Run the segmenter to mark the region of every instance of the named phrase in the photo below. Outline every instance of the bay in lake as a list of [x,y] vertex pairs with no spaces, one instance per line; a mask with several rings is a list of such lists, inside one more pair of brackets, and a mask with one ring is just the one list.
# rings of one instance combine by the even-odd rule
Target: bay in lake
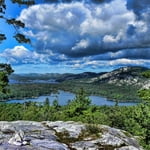
[[[10,100],[5,103],[22,103],[30,101],[35,102],[43,103],[47,97],[48,98],[49,98],[51,105],[52,103],[55,99],[58,99],[60,105],[66,105],[68,101],[69,100],[73,100],[75,98],[75,94],[68,92],[60,90],[59,93],[60,94],[52,94],[48,96],[41,96],[37,98],[32,99],[31,97],[31,99],[15,100]],[[89,96],[89,97],[91,100],[92,104],[99,105],[99,106],[102,105],[106,105],[111,106],[115,105],[115,102],[108,100],[106,100],[108,99],[101,96]],[[118,103],[119,106],[130,106],[135,105],[138,103],[128,102],[124,102],[122,103]]]

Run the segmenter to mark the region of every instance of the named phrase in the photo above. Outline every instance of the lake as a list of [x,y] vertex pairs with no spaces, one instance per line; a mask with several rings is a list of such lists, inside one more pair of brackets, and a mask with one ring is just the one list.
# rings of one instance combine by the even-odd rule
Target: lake
[[[73,100],[75,98],[75,94],[68,92],[60,90],[59,93],[60,94],[52,94],[48,96],[41,96],[37,98],[32,99],[31,97],[31,99],[15,100],[10,100],[5,103],[22,103],[30,101],[34,102],[38,102],[43,103],[47,97],[48,98],[49,98],[51,105],[53,101],[53,100],[58,99],[60,105],[66,105],[68,101],[69,100]],[[91,98],[92,104],[99,105],[99,106],[102,105],[108,105],[110,106],[115,105],[115,102],[108,100],[106,100],[108,99],[101,96],[89,96],[90,100]],[[128,102],[124,102],[122,103],[118,103],[119,106],[130,106],[135,105],[138,103]]]

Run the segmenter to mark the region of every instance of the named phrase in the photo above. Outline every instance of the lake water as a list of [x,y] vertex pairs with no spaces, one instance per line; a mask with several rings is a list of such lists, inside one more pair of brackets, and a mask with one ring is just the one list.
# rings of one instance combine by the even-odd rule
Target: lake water
[[[37,98],[33,99],[16,100],[10,100],[5,103],[22,103],[30,101],[34,102],[38,102],[43,103],[47,97],[48,98],[49,98],[51,104],[52,104],[53,100],[58,99],[60,105],[66,105],[68,101],[69,100],[73,100],[75,98],[75,94],[69,92],[63,91],[61,91],[60,89],[59,94],[52,94],[48,96],[41,96]],[[90,100],[91,98],[92,104],[99,105],[108,105],[110,106],[115,105],[115,102],[108,100],[106,100],[108,99],[100,96],[89,96]],[[122,106],[128,106],[135,105],[138,103],[127,102],[123,102],[125,103],[120,103],[117,105]]]

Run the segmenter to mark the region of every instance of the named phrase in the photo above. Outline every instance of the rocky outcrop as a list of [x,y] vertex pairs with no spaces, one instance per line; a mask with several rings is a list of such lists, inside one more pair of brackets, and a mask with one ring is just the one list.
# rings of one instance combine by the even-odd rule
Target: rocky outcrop
[[150,89],[150,79],[146,81],[141,89]]
[[66,122],[60,121],[53,122],[47,121],[42,122],[24,121],[7,122],[2,121],[4,122],[0,122],[0,150],[142,150],[137,141],[137,140],[128,133],[122,130],[117,129],[102,125],[89,125],[75,122],[71,121]]
[[101,83],[114,84],[118,86],[125,86],[123,85],[132,86],[138,86],[139,88],[144,86],[146,83],[147,85],[148,79],[144,78],[141,73],[144,71],[148,70],[148,68],[140,67],[123,67],[118,69],[117,69],[113,71],[105,73],[95,78],[91,79],[92,82],[97,83]]

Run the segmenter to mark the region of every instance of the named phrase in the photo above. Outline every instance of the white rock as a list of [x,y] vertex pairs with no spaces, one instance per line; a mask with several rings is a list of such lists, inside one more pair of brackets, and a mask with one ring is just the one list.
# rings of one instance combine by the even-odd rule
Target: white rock
[[78,123],[71,121],[65,122],[61,121],[51,122],[48,121],[44,123],[47,125],[47,126],[56,130],[56,132],[62,132],[66,131],[68,132],[70,137],[78,138],[78,137],[82,131],[84,128],[85,130],[85,125],[83,124]]
[[27,145],[29,143],[27,141],[23,141],[22,144],[23,145]]
[[[125,131],[109,127],[110,126],[101,125],[96,126],[100,128],[99,133],[95,134],[100,136],[94,136],[94,132],[91,136],[82,132],[86,132],[86,125],[84,124],[79,123],[71,121],[65,122],[61,121],[51,122],[49,121],[41,122],[23,121],[18,121],[16,122],[0,122],[0,129],[13,129],[10,131],[17,131],[12,138],[12,133],[8,133],[0,132],[2,138],[1,142],[0,149],[9,150],[13,150],[20,149],[20,145],[21,147],[22,145],[24,150],[33,150],[31,149],[38,150],[51,150],[49,149],[58,150],[69,150],[68,146],[60,142],[62,137],[57,137],[59,136],[58,132],[64,133],[64,131],[68,131],[66,132],[69,133],[69,138],[71,137],[76,138],[76,141],[72,141],[69,145],[70,148],[74,148],[78,150],[95,150],[104,149],[108,146],[112,146],[116,150],[142,150],[137,141],[134,137],[128,136],[125,133]],[[77,137],[83,133],[82,135],[84,135],[82,139]],[[59,138],[59,142],[57,141]]]
[[120,148],[116,148],[113,150],[143,150],[141,148],[137,148],[133,146],[125,146]]
[[20,142],[22,142],[22,140],[19,134],[20,133],[16,133],[14,137],[15,141]]
[[56,150],[69,150],[67,145],[60,143],[56,141],[50,141],[46,139],[44,140],[34,139],[36,140],[32,140],[31,142],[31,145],[40,149],[40,146],[42,148]]
[[0,129],[3,133],[14,133],[15,132],[15,128],[12,124],[8,123],[3,123],[5,124],[1,124]]
[[107,133],[101,136],[103,137],[99,139],[96,141],[102,145],[107,145],[116,146],[120,146],[125,143],[124,142],[121,138],[120,138],[110,134],[111,133]]
[[7,142],[10,144],[19,146],[23,145],[27,145],[28,143],[28,142],[24,140],[24,132],[22,130],[18,130],[20,131],[15,133],[17,134],[14,135],[14,137],[10,138],[11,139]]
[[95,144],[90,141],[78,141],[80,142],[76,142],[71,144],[71,148],[73,148],[79,150],[99,150],[99,147]]
[[20,146],[22,145],[22,143],[18,141],[17,142],[15,137],[13,137],[7,142],[10,144]]

